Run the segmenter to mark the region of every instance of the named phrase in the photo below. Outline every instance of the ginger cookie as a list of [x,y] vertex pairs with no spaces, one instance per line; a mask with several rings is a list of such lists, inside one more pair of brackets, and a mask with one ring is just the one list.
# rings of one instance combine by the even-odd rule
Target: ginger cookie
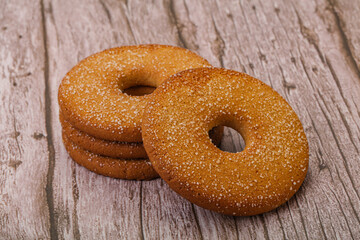
[[180,71],[193,68],[204,67],[210,67],[210,64],[204,59],[191,51],[178,47],[162,45],[140,45],[136,46],[125,46],[106,50],[88,57],[80,62],[67,73],[60,85],[58,93],[58,98],[60,109],[65,119],[78,129],[88,134],[101,139],[113,141],[128,142],[141,142],[141,124],[143,112],[148,99],[152,94],[141,96],[134,96],[124,93],[124,90],[131,87],[143,85],[153,87],[157,87],[166,79],[170,76]]
[[[240,216],[254,215],[269,211],[283,204],[295,194],[304,180],[307,172],[309,155],[308,150],[308,143],[300,120],[289,104],[274,90],[262,82],[246,74],[219,68],[200,68],[181,72],[172,76],[154,91],[149,100],[144,114],[142,127],[144,147],[154,168],[173,190],[190,201],[204,208],[225,214]],[[240,133],[244,139],[246,145],[244,150],[236,153],[224,152],[214,146],[209,139],[208,130],[220,125],[231,127]]]

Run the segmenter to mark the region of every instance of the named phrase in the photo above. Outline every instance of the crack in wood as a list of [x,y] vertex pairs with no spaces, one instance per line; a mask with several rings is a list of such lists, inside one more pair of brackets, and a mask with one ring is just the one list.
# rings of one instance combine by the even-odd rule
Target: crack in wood
[[[300,215],[301,222],[303,226],[306,238],[306,239],[310,239],[309,238],[305,222],[302,212],[303,211],[299,211],[299,215]],[[296,204],[299,210],[300,209],[301,209],[296,195],[294,197]],[[304,186],[301,187],[304,188]]]
[[81,239],[81,235],[80,234],[78,221],[77,208],[79,197],[79,189],[77,184],[76,175],[76,165],[73,161],[71,165],[72,171],[72,194],[74,203],[73,204],[72,222],[73,226],[73,237],[76,239]]
[[347,130],[349,137],[349,138],[352,143],[354,147],[358,154],[359,152],[359,150],[356,144],[355,143],[354,137],[352,133],[351,129],[346,119],[346,118],[343,113],[342,113],[340,108],[336,105],[336,107],[339,113],[340,117],[341,118],[343,123],[344,123],[345,129]]
[[[129,29],[130,29],[131,35],[135,43],[137,44],[138,42],[136,38],[132,27],[131,24],[128,14],[125,12],[124,16],[125,14],[126,23]],[[128,6],[126,3],[126,7],[128,10]]]
[[173,0],[169,0],[167,3],[168,15],[170,19],[170,21],[175,27],[177,32],[178,42],[179,45],[184,48],[188,48],[188,46],[185,40],[183,34],[182,36],[182,32],[180,28],[180,25],[177,19],[175,10]]
[[313,85],[312,81],[309,74],[307,70],[303,59],[301,55],[300,60],[300,61],[302,65],[304,71],[307,77],[307,79],[308,79],[311,86],[313,90],[316,89]]
[[106,5],[102,0],[99,0],[99,2],[103,9],[108,20],[111,25],[112,25],[112,18],[110,12],[110,11]]
[[216,45],[212,47],[212,51],[214,52],[218,59],[220,63],[220,65],[223,69],[225,67],[224,62],[224,56],[225,42],[220,33],[216,25],[216,24],[212,14],[211,16],[212,20],[212,22],[216,36],[216,37],[213,43]]
[[280,229],[282,230],[283,238],[283,239],[287,239],[287,238],[283,225],[278,212],[278,209],[275,209],[275,210],[277,217],[278,220],[280,224]]
[[31,75],[33,73],[30,72],[26,72],[28,73],[19,74],[14,76],[14,78],[25,78]]
[[[266,69],[266,66],[264,66],[264,61],[267,65],[268,62],[265,54],[262,52],[258,43],[258,41],[256,41],[256,45],[258,49],[258,52],[260,60],[261,65],[263,69]],[[252,6],[252,8],[254,11],[258,25],[261,25],[261,21],[259,19],[258,13],[255,6]],[[261,33],[265,39],[265,35],[263,30],[261,27]],[[261,0],[259,3],[263,9],[262,3]],[[287,38],[290,39],[286,31],[285,31]],[[278,63],[280,67],[282,66]],[[279,17],[278,14],[277,16]]]
[[348,193],[346,190],[345,185],[341,177],[339,176],[341,176],[337,167],[335,165],[335,170],[339,178],[340,182],[347,197],[349,201],[351,207],[353,211],[358,222],[359,224],[360,222],[360,217]]
[[353,240],[354,239],[355,239],[351,230],[353,229],[351,227],[350,229],[349,221],[348,223],[347,217],[343,209],[342,205],[339,200],[337,196],[334,191],[330,188],[330,190],[333,194],[339,206],[339,208],[344,217],[346,224],[349,230],[350,234]]
[[193,203],[189,203],[191,204],[192,212],[193,212],[195,221],[200,235],[199,235],[201,240],[203,239],[202,231],[200,226],[198,217],[196,213],[195,208]]
[[[241,62],[240,58],[237,53],[237,51],[234,51],[234,53],[236,57],[238,60],[243,72],[246,73],[247,73],[246,69],[242,62]],[[229,13],[229,14],[226,15],[230,18],[233,25],[234,30],[236,25],[235,22],[233,15]],[[241,42],[238,36],[238,34],[235,34],[236,39],[239,45],[241,45]],[[240,52],[243,54],[242,50],[240,48]]]
[[143,222],[143,199],[142,201],[143,197],[143,183],[141,180],[140,185],[139,197],[140,201],[139,205],[140,221],[140,238],[143,240],[145,239],[144,229]]
[[[356,101],[353,96],[351,96],[352,98],[352,104],[353,102],[356,109],[352,112],[358,115],[357,117],[360,118],[360,112],[358,111],[357,110],[358,109],[360,109],[356,103]],[[357,122],[352,115],[351,113],[350,116],[351,118],[355,124],[355,125],[357,129],[359,133],[360,131],[360,125],[357,125]],[[359,141],[360,144],[360,140],[359,136],[357,136]]]
[[17,132],[16,122],[16,118],[15,113],[13,108],[12,110],[13,120],[14,136],[15,141],[19,152],[20,157],[22,156],[22,152],[19,144],[18,137],[20,136],[20,132],[18,130]]
[[237,224],[236,218],[234,215],[233,218],[235,227],[236,235],[236,239],[239,239],[239,232]]
[[319,163],[318,166],[320,171],[321,171],[327,168],[327,166],[324,161],[323,156],[323,154],[320,148],[317,148],[317,151],[314,153],[316,153],[316,157],[319,159]]
[[[347,163],[347,159],[344,154],[341,147],[338,139],[337,138],[333,128],[331,124],[331,122],[329,118],[326,114],[323,108],[319,104],[320,109],[322,112],[326,120],[331,132],[336,144],[343,161],[344,166],[351,183],[352,187],[354,190],[358,198],[359,198],[359,194],[356,187],[353,179],[351,175],[349,167]],[[325,102],[323,98],[319,92],[319,96],[322,100],[324,104]],[[325,106],[326,108],[326,105]]]
[[[188,5],[186,2],[186,0],[183,0],[184,5],[190,25],[188,28],[190,32],[189,35],[192,36],[196,36],[197,28],[197,26],[191,21],[190,16]],[[187,41],[187,46],[188,44],[189,49],[193,50],[197,50],[199,49],[199,45],[195,42],[197,41],[189,41],[191,40]],[[183,28],[183,26],[181,29],[182,32]],[[185,40],[185,37],[184,38]]]
[[291,220],[292,225],[295,231],[297,238],[300,239],[297,228],[296,229],[296,225],[293,218],[291,208],[290,210],[289,202],[285,202],[287,203],[285,204],[289,213]]
[[58,50],[60,48],[59,45],[59,38],[60,40],[59,35],[58,27],[55,23],[55,20],[53,12],[52,2],[50,2],[52,1],[48,2],[48,6],[46,10],[48,14],[50,17],[50,19],[53,24],[54,30],[55,28],[55,33],[57,46]]
[[55,240],[58,239],[57,231],[57,227],[54,210],[54,206],[53,189],[52,185],[54,176],[55,160],[55,152],[52,137],[53,137],[51,121],[52,121],[51,112],[51,96],[49,74],[49,55],[47,45],[47,32],[45,15],[44,0],[41,0],[40,4],[41,10],[42,31],[43,35],[44,57],[44,69],[45,91],[45,112],[46,130],[46,134],[48,150],[48,170],[46,180],[46,188],[45,186],[46,193],[46,197],[48,206],[49,214],[50,229],[49,230],[51,239]]
[[264,214],[261,214],[260,216],[260,220],[262,224],[265,231],[264,234],[265,239],[268,240],[270,239],[268,230],[266,224],[264,216]]
[[281,73],[283,86],[286,90],[287,91],[287,95],[289,95],[291,90],[295,90],[296,89],[296,85],[292,83],[287,82],[285,77],[283,69],[279,63],[279,68]]
[[[319,146],[317,149],[316,154],[318,154],[317,152],[320,152],[322,156],[321,147],[322,149],[324,149],[324,147],[321,140],[321,136],[316,126],[314,121],[311,116],[311,115],[307,109],[305,109],[309,117],[312,127],[313,128],[315,132],[318,137],[317,139],[319,139],[319,145],[320,143],[321,149]],[[318,166],[320,170],[320,171],[325,168],[326,168],[326,165],[322,157],[317,159],[319,160]],[[329,168],[329,172],[331,172],[330,170]],[[321,160],[323,161],[320,161]]]
[[326,238],[324,239],[328,239],[324,229],[324,227],[321,220],[318,208],[316,204],[317,203],[314,203],[317,214],[319,220],[320,228],[324,237]]
[[300,28],[300,32],[307,41],[312,45],[313,45],[319,56],[321,61],[325,64],[325,60],[323,55],[322,54],[318,45],[319,41],[319,37],[318,36],[315,32],[304,25],[300,16],[298,12],[294,6],[294,10],[296,14]]
[[326,58],[326,64],[328,65],[331,75],[332,75],[335,82],[337,86],[341,96],[343,99],[345,104],[350,111],[351,108],[349,106],[349,105],[346,98],[344,96],[340,82],[335,72],[333,67],[332,66],[331,62],[329,61],[327,57]]
[[360,71],[359,66],[358,66],[354,57],[353,53],[350,48],[348,39],[344,31],[342,26],[343,24],[343,22],[339,16],[339,15],[335,9],[335,3],[331,0],[327,0],[328,3],[331,11],[335,18],[335,23],[339,32],[339,34],[341,38],[345,52],[345,55],[349,56],[350,60],[350,65],[354,70],[358,77],[359,79],[360,77]]

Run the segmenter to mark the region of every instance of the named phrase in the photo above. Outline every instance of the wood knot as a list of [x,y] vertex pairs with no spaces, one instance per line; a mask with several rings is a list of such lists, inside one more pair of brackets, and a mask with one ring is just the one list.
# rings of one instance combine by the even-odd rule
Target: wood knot
[[8,166],[14,168],[16,170],[18,166],[22,164],[22,161],[18,160],[12,160],[12,158],[9,162]]
[[39,140],[45,137],[44,134],[35,132],[36,133],[33,133],[32,137],[37,140]]

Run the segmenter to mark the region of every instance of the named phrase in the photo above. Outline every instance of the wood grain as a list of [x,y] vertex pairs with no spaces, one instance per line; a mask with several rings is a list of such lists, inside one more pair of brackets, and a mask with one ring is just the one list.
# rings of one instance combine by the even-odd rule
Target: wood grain
[[360,1],[341,1],[329,0],[330,7],[328,8],[334,13],[335,22],[340,31],[339,33],[342,40],[350,62],[356,67],[359,75],[360,59],[360,37],[359,39],[360,32],[359,28],[360,20],[358,16],[360,9]]
[[39,4],[24,3],[20,5],[13,2],[3,1],[1,5],[0,50],[0,72],[1,76],[0,87],[1,100],[0,105],[0,228],[0,239],[48,238],[50,226],[49,222],[48,195],[46,189],[49,159],[47,141],[48,134],[45,119],[45,110],[46,106],[45,99],[44,52],[43,31],[41,23],[41,13]]
[[[46,0],[35,3],[0,2],[0,66],[2,78],[0,82],[0,188],[0,238],[13,239],[180,239],[360,239],[360,80],[359,67],[360,57],[359,2],[350,0],[264,1],[218,1],[165,0],[161,1],[121,1],[111,0],[95,1]],[[190,203],[173,192],[161,179],[145,182],[116,180],[96,175],[73,163],[62,146],[60,126],[58,119],[57,88],[62,78],[78,61],[91,54],[110,47],[143,43],[155,43],[177,45],[193,50],[209,60],[214,65],[242,71],[260,79],[271,86],[285,98],[298,114],[304,126],[310,147],[310,169],[301,190],[288,202],[274,211],[253,217],[229,217],[205,210]],[[236,132],[226,129],[221,148],[230,151],[240,151],[244,146]]]

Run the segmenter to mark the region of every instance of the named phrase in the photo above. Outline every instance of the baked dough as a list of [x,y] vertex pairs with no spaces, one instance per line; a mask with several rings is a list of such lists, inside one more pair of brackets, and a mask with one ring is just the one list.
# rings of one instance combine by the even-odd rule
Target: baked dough
[[[143,143],[153,167],[172,189],[190,201],[202,207],[225,214],[241,216],[254,215],[269,211],[279,206],[291,198],[299,188],[304,180],[308,169],[308,143],[301,122],[291,107],[281,96],[268,86],[260,81],[246,74],[219,68],[200,68],[185,71],[175,74],[153,92],[147,104],[143,119]],[[223,125],[231,127],[239,132],[245,140],[246,145],[243,151],[236,153],[224,152],[217,148],[209,141],[208,130],[218,125]]]
[[141,121],[145,105],[151,94],[142,96],[133,96],[123,93],[123,90],[133,86],[143,85],[153,87],[157,87],[166,79],[170,76],[180,71],[192,68],[203,67],[209,67],[210,65],[207,61],[191,51],[178,47],[162,45],[140,45],[138,46],[126,46],[109,49],[91,56],[83,60],[67,73],[60,85],[58,95],[60,109],[65,119],[78,129],[97,138],[114,141],[129,142],[141,142]]

